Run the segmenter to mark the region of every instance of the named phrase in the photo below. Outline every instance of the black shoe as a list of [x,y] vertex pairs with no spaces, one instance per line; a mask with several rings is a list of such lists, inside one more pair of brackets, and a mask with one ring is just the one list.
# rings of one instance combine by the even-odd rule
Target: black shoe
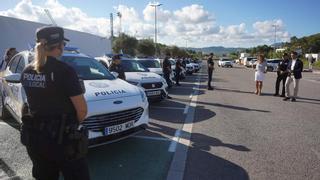
[[289,97],[286,97],[282,100],[285,101],[286,101],[290,99]]
[[208,90],[213,90],[213,87],[208,87]]
[[278,96],[280,95],[276,93],[274,94],[272,95],[274,96]]
[[296,98],[291,98],[291,102],[296,102]]
[[167,98],[168,99],[172,99],[172,97],[168,95]]
[[279,96],[281,97],[285,97],[285,95],[283,94],[281,95]]
[[176,86],[181,86],[181,84],[177,83]]

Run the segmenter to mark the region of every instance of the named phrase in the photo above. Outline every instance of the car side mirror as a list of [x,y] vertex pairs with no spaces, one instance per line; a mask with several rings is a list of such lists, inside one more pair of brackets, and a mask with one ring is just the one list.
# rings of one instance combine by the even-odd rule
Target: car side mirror
[[116,78],[118,78],[119,74],[116,72],[111,72],[112,75]]
[[21,74],[17,73],[15,73],[4,77],[5,81],[9,82],[10,83],[20,83],[21,81]]

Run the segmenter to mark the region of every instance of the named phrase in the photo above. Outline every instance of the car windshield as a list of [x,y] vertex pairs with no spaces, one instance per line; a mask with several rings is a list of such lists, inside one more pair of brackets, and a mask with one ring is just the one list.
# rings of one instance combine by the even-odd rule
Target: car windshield
[[113,75],[101,64],[96,60],[92,58],[84,57],[64,56],[63,56],[61,60],[61,61],[66,63],[72,67],[73,67],[76,72],[78,75],[78,77],[84,80],[95,80],[106,79],[110,80],[115,79]]
[[135,60],[122,60],[121,65],[122,63],[122,67],[123,67],[125,72],[148,72],[148,71],[142,64]]
[[139,61],[144,67],[149,68],[161,68],[160,63],[156,60],[139,60]]

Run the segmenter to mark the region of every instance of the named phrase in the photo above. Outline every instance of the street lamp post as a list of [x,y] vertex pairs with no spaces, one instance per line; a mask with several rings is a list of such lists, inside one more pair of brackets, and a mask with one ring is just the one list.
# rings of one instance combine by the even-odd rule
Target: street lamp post
[[273,25],[271,26],[273,26],[275,30],[274,35],[274,45],[276,49],[276,38],[277,26],[279,25],[275,24]]
[[152,3],[154,4],[148,4],[153,7],[154,7],[155,17],[155,35],[154,39],[155,45],[155,50],[157,54],[157,7],[161,6],[162,5],[164,4],[156,3]]

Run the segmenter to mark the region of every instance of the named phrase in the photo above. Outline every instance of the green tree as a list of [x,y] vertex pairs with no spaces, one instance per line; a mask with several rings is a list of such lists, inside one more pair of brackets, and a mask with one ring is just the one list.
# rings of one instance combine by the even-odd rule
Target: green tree
[[141,39],[143,40],[139,40],[137,48],[138,52],[143,55],[148,56],[153,56],[155,53],[155,47],[153,41],[149,39]]
[[122,50],[124,54],[128,54],[134,56],[136,53],[136,49],[138,42],[138,40],[134,37],[132,37],[123,33],[118,37],[114,39],[116,40],[113,41],[113,51],[116,53],[120,53],[121,49]]

